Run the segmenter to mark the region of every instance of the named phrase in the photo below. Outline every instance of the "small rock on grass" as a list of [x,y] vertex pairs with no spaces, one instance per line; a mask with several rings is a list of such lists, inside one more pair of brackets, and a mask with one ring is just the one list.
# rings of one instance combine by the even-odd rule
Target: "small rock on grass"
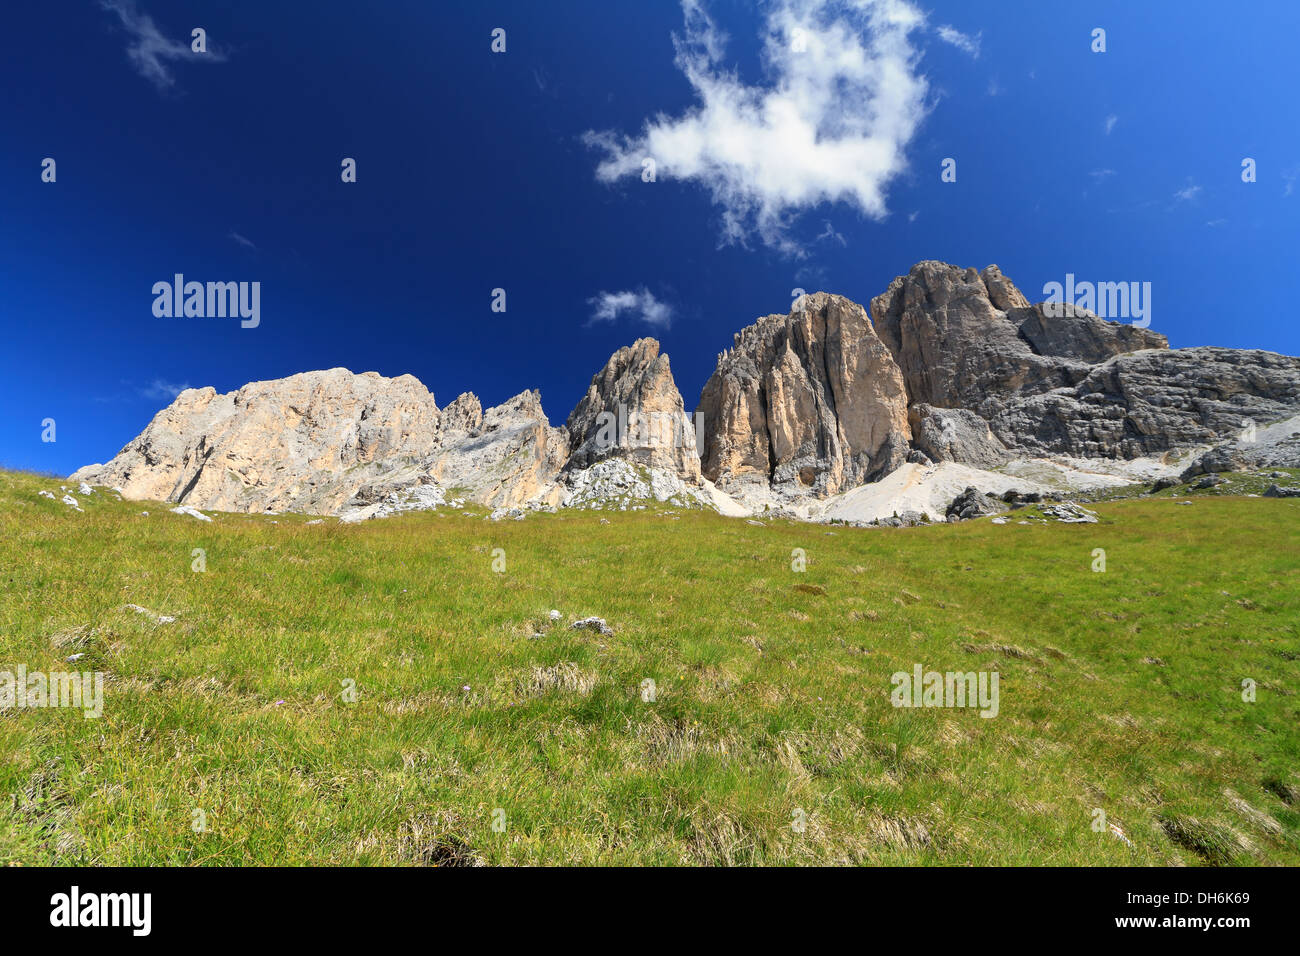
[[211,517],[204,514],[191,506],[182,505],[175,508],[171,509],[172,513],[182,515],[187,515],[206,522],[212,521]]
[[158,624],[167,624],[175,622],[176,618],[174,616],[160,615],[138,605],[132,604],[126,604],[125,608],[152,619]]
[[1059,504],[1042,508],[1041,513],[1046,517],[1065,523],[1097,523],[1098,519],[1097,514],[1072,502],[1067,501]]
[[575,621],[570,625],[570,629],[586,629],[595,631],[604,636],[613,636],[614,632],[604,619],[592,616]]

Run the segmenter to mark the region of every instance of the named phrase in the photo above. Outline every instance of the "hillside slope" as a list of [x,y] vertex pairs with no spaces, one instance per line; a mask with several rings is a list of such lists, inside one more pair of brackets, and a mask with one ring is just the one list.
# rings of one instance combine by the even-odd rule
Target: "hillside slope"
[[[805,864],[1300,864],[1300,499],[1215,497],[1212,492],[1096,504],[1100,524],[1074,525],[986,521],[908,529],[855,529],[659,510],[613,515],[568,510],[491,523],[479,511],[415,513],[356,525],[289,515],[214,514],[209,522],[100,490],[64,505],[59,479],[0,471],[0,669],[107,671],[103,717],[64,709],[0,712],[0,862],[27,864],[431,864],[504,863]],[[914,669],[999,672],[999,713],[986,720],[975,709],[891,707],[891,674]],[[595,614],[613,631],[570,627]],[[1255,682],[1255,702],[1242,700],[1244,679]],[[1091,570],[1104,548],[1106,572]]]

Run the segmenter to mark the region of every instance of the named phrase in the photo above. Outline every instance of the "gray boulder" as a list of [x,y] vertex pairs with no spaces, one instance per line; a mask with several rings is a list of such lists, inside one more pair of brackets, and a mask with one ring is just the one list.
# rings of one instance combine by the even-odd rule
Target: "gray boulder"
[[953,500],[947,509],[946,514],[949,519],[965,520],[996,513],[1003,510],[997,500],[980,492],[974,486],[969,486]]
[[1180,475],[1182,482],[1186,483],[1199,476],[1242,470],[1243,466],[1241,459],[1232,453],[1232,448],[1221,446],[1208,450],[1193,461]]
[[1263,496],[1273,498],[1283,498],[1300,497],[1300,488],[1292,487],[1281,487],[1275,483],[1270,485],[1265,491]]

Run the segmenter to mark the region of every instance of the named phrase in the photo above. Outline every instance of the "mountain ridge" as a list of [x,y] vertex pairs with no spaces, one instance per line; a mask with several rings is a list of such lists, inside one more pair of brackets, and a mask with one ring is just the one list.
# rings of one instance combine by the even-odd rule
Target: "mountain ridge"
[[[119,487],[125,496],[231,511],[285,510],[370,516],[461,499],[504,510],[655,498],[682,505],[754,511],[777,506],[810,518],[823,501],[878,481],[905,466],[923,467],[949,461],[987,471],[1035,457],[1120,463],[1199,451],[1300,412],[1300,359],[1269,352],[1208,347],[1170,349],[1164,335],[1072,308],[1031,303],[994,264],[980,271],[925,259],[864,306],[831,292],[801,295],[788,313],[765,315],[733,335],[690,416],[657,340],[646,337],[616,351],[596,374],[563,426],[552,426],[534,389],[485,410],[474,393],[463,393],[444,408],[415,376],[328,369],[257,382],[220,395],[212,387],[184,390],[109,462],[80,468],[70,480]],[[1250,449],[1235,446],[1233,464],[1249,459]]]

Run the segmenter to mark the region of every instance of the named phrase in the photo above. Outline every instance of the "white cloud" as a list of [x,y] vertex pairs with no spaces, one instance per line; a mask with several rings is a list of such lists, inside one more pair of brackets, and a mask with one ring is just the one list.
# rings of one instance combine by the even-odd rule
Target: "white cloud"
[[1105,127],[1105,134],[1109,136],[1118,121],[1118,116],[1114,114],[1111,114],[1106,117],[1104,125]]
[[660,301],[645,288],[616,292],[603,291],[587,302],[594,308],[589,324],[600,322],[612,322],[626,315],[643,322],[655,328],[666,329],[670,327],[673,317],[673,310],[669,305]]
[[228,234],[228,238],[245,247],[256,250],[257,246],[253,242],[236,231],[233,230]]
[[1100,168],[1090,171],[1089,175],[1098,183],[1104,182],[1117,173],[1114,169],[1106,168]]
[[148,14],[140,11],[133,0],[100,0],[100,8],[116,14],[129,36],[127,55],[139,74],[152,83],[159,92],[167,92],[175,86],[175,80],[168,63],[181,60],[219,62],[225,59],[223,54],[211,48],[204,54],[193,53],[189,42],[170,39],[163,34]]
[[151,383],[140,388],[139,393],[144,397],[151,400],[171,402],[183,391],[192,387],[189,383],[179,384],[169,382],[155,378]]
[[822,203],[846,202],[874,220],[886,216],[886,188],[906,167],[905,152],[926,112],[927,82],[917,71],[917,54],[910,37],[924,26],[924,16],[906,0],[773,0],[764,23],[763,62],[767,83],[750,85],[722,63],[724,38],[698,0],[682,0],[686,26],[684,36],[675,36],[676,63],[694,90],[698,102],[676,118],[662,114],[647,120],[640,135],[629,137],[609,131],[586,133],[586,143],[604,153],[595,173],[605,183],[641,174],[643,159],[654,158],[657,177],[699,182],[722,210],[723,243],[744,243],[751,231],[787,253],[801,254],[800,247],[785,236],[793,215]]
[[940,39],[969,54],[974,58],[979,58],[982,31],[973,36],[962,33],[951,26],[943,25],[937,28],[937,34]]
[[1176,192],[1173,197],[1179,201],[1189,201],[1197,197],[1202,190],[1201,185],[1190,185],[1185,188]]

